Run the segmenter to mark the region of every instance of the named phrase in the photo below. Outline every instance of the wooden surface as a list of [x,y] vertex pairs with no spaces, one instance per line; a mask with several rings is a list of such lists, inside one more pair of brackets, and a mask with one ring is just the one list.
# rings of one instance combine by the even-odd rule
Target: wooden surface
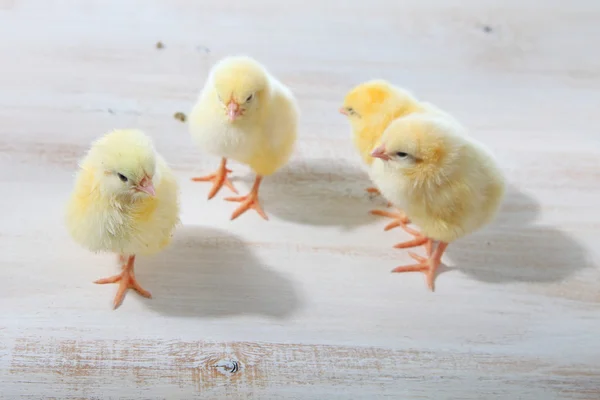
[[[0,234],[0,398],[288,399],[600,399],[600,60],[597,49],[600,32],[600,4],[594,0],[421,1],[286,1],[274,6],[265,1],[108,1],[0,0],[0,207],[3,211]],[[369,183],[349,140],[349,125],[337,111],[346,90],[370,78],[387,78],[414,91],[418,96],[453,113],[497,153],[510,182],[508,197],[495,224],[450,246],[435,294],[427,291],[422,274],[390,274],[391,268],[410,261],[406,253],[391,246],[405,237],[401,231],[383,232],[386,221],[369,215],[368,210],[383,203],[362,192]],[[77,162],[93,139],[114,127],[140,127],[150,134],[181,180],[184,224],[170,250],[155,258],[138,260],[137,277],[155,297],[149,301],[130,292],[119,310],[109,307],[117,287],[93,285],[92,281],[117,271],[114,255],[92,255],[72,242],[63,227],[63,210]],[[222,201],[222,194],[207,202],[208,186],[189,182],[191,176],[214,169],[218,163],[192,147],[186,125],[172,117],[176,111],[188,112],[212,64],[222,56],[244,52],[259,59],[297,93],[302,111],[300,139],[292,164],[265,182],[261,194],[269,223],[250,212],[232,223],[228,219],[236,205]],[[243,166],[233,165],[239,189],[247,189],[253,178]]]

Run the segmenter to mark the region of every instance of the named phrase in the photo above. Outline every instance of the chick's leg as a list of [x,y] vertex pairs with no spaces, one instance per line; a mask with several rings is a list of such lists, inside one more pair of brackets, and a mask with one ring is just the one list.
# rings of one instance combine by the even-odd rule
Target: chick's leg
[[[135,290],[144,297],[151,298],[151,294],[140,286],[135,278],[134,271],[135,256],[129,256],[125,265],[123,265],[121,273],[110,277],[97,280],[94,283],[98,284],[119,283],[119,287],[115,296],[113,304],[115,309],[121,304],[125,296],[126,291],[130,288]],[[120,256],[121,260],[125,256]]]
[[234,211],[230,219],[233,220],[242,214],[249,209],[254,209],[260,216],[266,220],[268,220],[267,216],[262,209],[259,202],[258,195],[260,184],[262,180],[262,176],[258,175],[257,176],[251,190],[249,194],[245,196],[235,197],[231,197],[225,198],[226,201],[239,202],[241,203],[239,207]]
[[192,181],[198,182],[202,182],[209,181],[213,183],[211,190],[208,195],[208,199],[211,199],[221,188],[224,185],[237,194],[238,192],[235,188],[231,182],[227,177],[228,173],[233,172],[226,168],[227,159],[223,157],[221,160],[220,165],[218,169],[215,173],[205,176],[192,178]]
[[427,284],[430,290],[434,292],[434,284],[437,270],[441,262],[441,258],[449,243],[441,242],[437,245],[435,250],[431,253],[432,244],[432,240],[427,238],[428,242],[427,248],[428,250],[428,257],[421,257],[409,251],[409,255],[419,263],[416,264],[398,267],[391,271],[395,273],[420,271],[425,273],[427,278]]

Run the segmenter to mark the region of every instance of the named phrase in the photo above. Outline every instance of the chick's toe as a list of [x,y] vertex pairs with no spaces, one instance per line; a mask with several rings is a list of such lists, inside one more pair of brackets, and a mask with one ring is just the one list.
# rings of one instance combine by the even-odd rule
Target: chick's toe
[[257,176],[255,180],[254,184],[249,194],[245,196],[235,197],[231,197],[225,198],[226,201],[239,202],[241,203],[239,207],[234,211],[230,219],[233,220],[245,212],[250,209],[254,209],[260,216],[266,220],[268,220],[266,213],[262,209],[259,202],[258,195],[260,184],[262,180],[262,176]]
[[414,239],[399,243],[393,246],[395,248],[402,249],[416,247],[421,245],[425,245],[428,256],[432,254],[432,241],[419,232],[409,227],[405,224],[403,220],[399,219],[393,222],[397,222],[400,227],[406,232],[414,236]]
[[[412,272],[425,272],[427,279],[427,284],[430,290],[434,292],[434,286],[437,270],[441,262],[441,258],[448,244],[443,242],[439,243],[434,252],[430,253],[428,258],[417,255],[409,251],[410,256],[417,261],[417,264],[398,267],[392,270],[393,273]],[[428,250],[431,248],[431,239],[427,239],[430,243],[428,246]]]
[[135,257],[131,256],[123,267],[122,273],[106,278],[99,279],[93,282],[97,284],[119,283],[119,287],[115,296],[113,303],[115,309],[120,306],[124,299],[127,290],[132,288],[142,296],[148,298],[152,297],[150,292],[142,288],[142,287],[137,281],[134,274],[134,261]]
[[375,215],[382,216],[394,219],[394,221],[390,222],[383,230],[387,231],[394,228],[400,226],[404,226],[410,223],[410,219],[406,215],[405,213],[399,210],[396,212],[392,212],[381,210],[371,210],[371,214]]
[[215,196],[222,187],[224,185],[232,191],[237,194],[238,192],[228,178],[227,175],[233,171],[226,168],[226,159],[222,159],[221,163],[219,167],[216,172],[205,176],[192,178],[192,181],[199,182],[204,182],[209,181],[213,183],[213,185],[210,192],[209,191],[208,200]]

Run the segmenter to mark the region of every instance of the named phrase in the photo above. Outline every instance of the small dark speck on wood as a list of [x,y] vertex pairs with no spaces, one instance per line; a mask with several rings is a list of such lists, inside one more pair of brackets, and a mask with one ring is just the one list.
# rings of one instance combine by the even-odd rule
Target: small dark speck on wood
[[486,33],[491,33],[493,31],[492,27],[488,25],[484,25],[482,28],[482,30]]
[[197,51],[204,54],[208,54],[212,51],[207,47],[202,45],[200,45],[196,47]]
[[164,48],[164,44],[160,41],[159,40],[156,44],[156,48],[159,49],[160,49]]
[[176,112],[174,115],[174,118],[180,120],[181,122],[185,122],[186,120],[186,115],[184,113],[180,112]]

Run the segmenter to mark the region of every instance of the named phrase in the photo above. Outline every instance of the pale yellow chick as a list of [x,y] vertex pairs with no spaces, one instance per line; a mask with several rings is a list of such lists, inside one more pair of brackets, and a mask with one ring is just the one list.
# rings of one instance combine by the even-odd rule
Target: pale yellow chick
[[[351,126],[353,143],[367,167],[371,165],[374,159],[371,155],[375,145],[380,139],[384,131],[393,120],[406,115],[427,110],[428,106],[421,103],[408,91],[398,87],[385,80],[378,79],[361,83],[349,91],[344,98],[343,104],[339,111],[347,117]],[[372,210],[372,214],[394,218],[394,221],[386,226],[386,231],[409,221],[403,211],[393,212],[381,210]],[[365,190],[370,193],[379,193],[378,188],[370,187]]]
[[249,166],[257,175],[250,193],[246,196],[225,198],[229,201],[241,202],[240,206],[232,213],[233,220],[252,207],[265,219],[269,219],[259,204],[258,191],[263,177],[273,174],[288,162],[292,154],[296,140],[299,111],[296,101],[291,91],[283,84],[269,73],[261,64],[249,57],[237,56],[223,59],[212,68],[207,81],[190,115],[190,130],[192,138],[199,147],[208,153],[222,158],[218,171],[210,175],[192,179],[196,181],[212,181],[213,185],[208,197],[212,198],[224,184],[237,194],[237,192],[226,176],[231,171],[226,168],[227,159],[231,159]]
[[409,253],[419,264],[396,268],[392,272],[424,271],[427,275],[428,286],[433,290],[436,271],[441,261],[442,256],[449,243],[479,229],[493,220],[501,204],[506,189],[503,175],[493,156],[487,148],[467,135],[465,129],[455,120],[438,113],[416,113],[396,120],[389,125],[372,155],[376,158],[371,167],[370,175],[384,197],[405,211],[410,220],[420,228],[420,233],[401,224],[405,230],[416,237],[412,240],[396,246],[401,249],[426,244],[428,251],[428,258]]
[[353,143],[365,164],[370,166],[374,159],[371,155],[372,150],[381,137],[384,131],[391,122],[399,117],[425,110],[420,103],[410,92],[395,86],[384,80],[371,80],[358,85],[349,91],[344,98],[343,104],[339,111],[348,117],[351,126]]
[[132,288],[145,297],[150,298],[151,294],[140,286],[134,277],[134,264],[136,255],[152,255],[162,250],[170,243],[173,232],[179,221],[179,190],[175,176],[164,160],[154,149],[151,139],[141,131],[133,130],[114,130],[94,142],[87,154],[80,163],[73,190],[67,205],[66,224],[69,232],[76,242],[93,252],[112,252],[118,254],[123,265],[121,274],[94,282],[101,284],[119,282],[119,288],[114,299],[115,308],[121,304],[128,288]]

